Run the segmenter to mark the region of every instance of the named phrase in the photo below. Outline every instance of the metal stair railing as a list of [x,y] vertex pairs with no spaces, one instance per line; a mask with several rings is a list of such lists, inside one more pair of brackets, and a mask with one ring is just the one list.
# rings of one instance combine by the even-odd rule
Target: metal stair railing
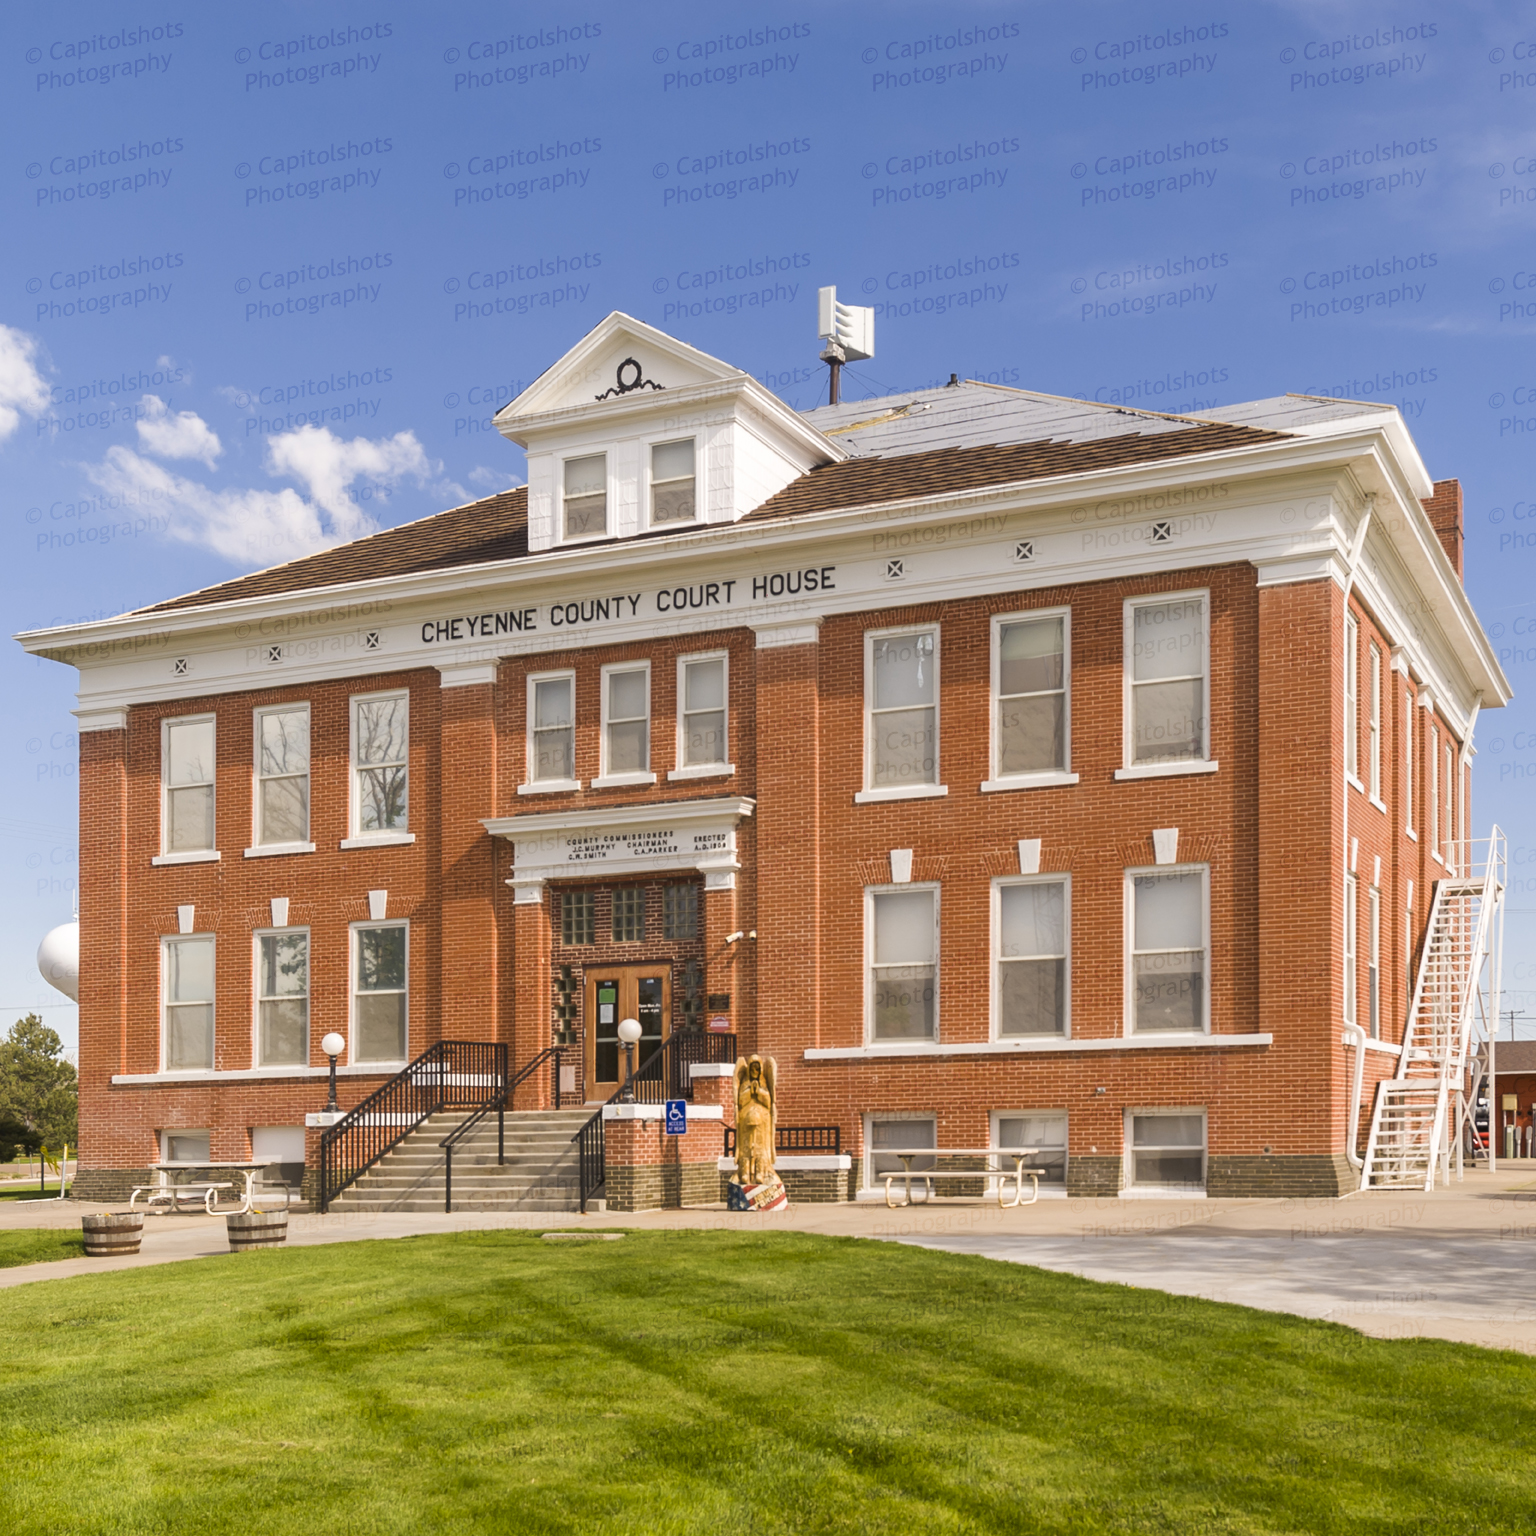
[[698,1031],[678,1031],[668,1037],[661,1047],[637,1067],[572,1138],[577,1147],[580,1184],[580,1211],[585,1215],[588,1202],[606,1183],[606,1154],[603,1111],[616,1101],[659,1105],[670,1099],[694,1099],[693,1081],[689,1068],[695,1064],[722,1064],[736,1061],[736,1038],[735,1034]]
[[499,1042],[445,1040],[437,1042],[321,1134],[318,1202],[321,1213],[327,1212],[330,1203],[433,1114],[452,1108],[475,1108],[494,1103],[506,1093],[507,1045]]
[[[1480,1015],[1486,1032],[1490,1016],[1496,1019],[1502,937],[1502,908],[1508,845],[1497,826],[1487,841],[1488,855],[1479,874],[1468,845],[1458,873],[1437,881],[1397,1077],[1378,1083],[1361,1180],[1361,1188],[1434,1188],[1437,1162],[1449,1181],[1448,1122],[1455,1093],[1458,1170],[1466,1111],[1465,1084],[1469,1048]],[[1483,976],[1491,970],[1492,1011],[1483,997]]]
[[505,1112],[515,1105],[515,1090],[535,1074],[547,1061],[553,1063],[553,1087],[552,1094],[555,1110],[561,1108],[560,1075],[562,1047],[552,1046],[546,1048],[525,1065],[506,1085],[505,1090],[496,1098],[483,1104],[464,1119],[439,1145],[445,1156],[445,1213],[452,1213],[452,1160],[454,1149],[493,1111],[498,1115],[497,1166],[505,1166]]

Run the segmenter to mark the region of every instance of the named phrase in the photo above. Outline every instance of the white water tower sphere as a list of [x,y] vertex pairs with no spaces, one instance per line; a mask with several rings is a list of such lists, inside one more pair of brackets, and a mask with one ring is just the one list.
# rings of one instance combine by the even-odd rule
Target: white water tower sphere
[[49,984],[73,1000],[78,1001],[79,943],[79,920],[73,920],[55,928],[45,936],[37,951],[37,964],[42,975]]
[[325,1035],[321,1043],[323,1052],[328,1056],[334,1058],[340,1055],[344,1051],[346,1042],[342,1035],[334,1031]]

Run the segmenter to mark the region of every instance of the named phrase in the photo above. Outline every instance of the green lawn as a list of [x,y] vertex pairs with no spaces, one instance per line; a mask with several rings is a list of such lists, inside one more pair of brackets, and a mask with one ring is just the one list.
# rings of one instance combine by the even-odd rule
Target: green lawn
[[0,1529],[13,1536],[71,1533],[472,1533],[1063,1532],[1527,1532],[1536,1526],[1536,1359],[1437,1342],[1378,1342],[1335,1326],[882,1243],[784,1234],[636,1233],[614,1242],[542,1242],[535,1234],[487,1233],[253,1253],[0,1290]]
[[79,1231],[71,1229],[55,1230],[39,1228],[0,1230],[0,1268],[4,1268],[83,1256],[83,1239]]

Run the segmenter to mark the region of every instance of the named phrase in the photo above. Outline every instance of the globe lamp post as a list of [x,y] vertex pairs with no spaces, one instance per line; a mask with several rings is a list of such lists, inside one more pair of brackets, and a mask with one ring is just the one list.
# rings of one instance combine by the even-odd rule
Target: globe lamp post
[[642,1029],[638,1021],[630,1017],[619,1024],[617,1033],[625,1048],[626,1056],[626,1080],[619,1096],[620,1102],[634,1103],[633,1079],[634,1067],[634,1047],[641,1037]]

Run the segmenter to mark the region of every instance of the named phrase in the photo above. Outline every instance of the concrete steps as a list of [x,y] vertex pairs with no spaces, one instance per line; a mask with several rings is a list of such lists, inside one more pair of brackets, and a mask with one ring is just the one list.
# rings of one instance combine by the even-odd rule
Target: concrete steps
[[[504,1163],[497,1163],[497,1121],[489,1115],[454,1149],[452,1179],[454,1210],[566,1212],[579,1209],[579,1171],[573,1138],[595,1109],[508,1112],[505,1118]],[[453,1112],[432,1116],[331,1203],[331,1211],[444,1211],[445,1157],[439,1143],[468,1117],[467,1113]]]

